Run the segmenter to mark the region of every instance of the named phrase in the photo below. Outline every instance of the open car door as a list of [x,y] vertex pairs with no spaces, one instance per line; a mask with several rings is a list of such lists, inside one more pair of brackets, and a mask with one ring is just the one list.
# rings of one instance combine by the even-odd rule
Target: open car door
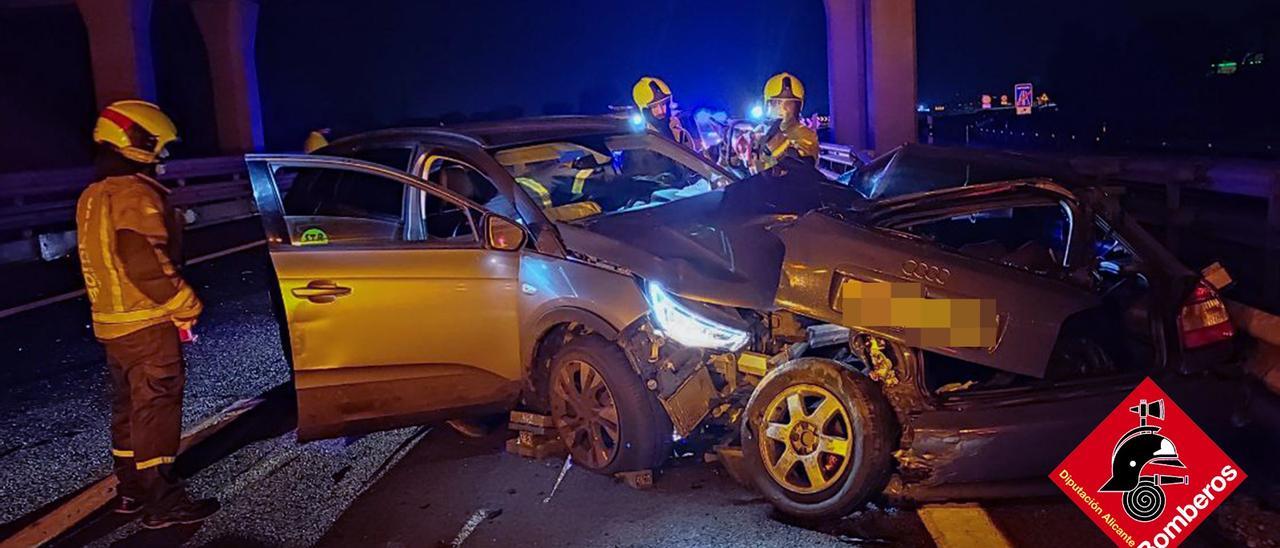
[[517,396],[521,375],[516,314],[520,253],[486,246],[486,218],[478,206],[446,190],[431,187],[403,172],[360,160],[307,155],[247,155],[246,159],[278,284],[287,334],[285,351],[291,358],[298,404],[298,438],[305,440],[371,431],[506,408]]

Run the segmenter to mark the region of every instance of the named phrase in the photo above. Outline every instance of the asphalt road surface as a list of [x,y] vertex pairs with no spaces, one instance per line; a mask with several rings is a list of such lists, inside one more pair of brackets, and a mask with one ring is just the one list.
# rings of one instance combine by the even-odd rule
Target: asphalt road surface
[[[92,336],[87,301],[81,297],[0,319],[0,382],[5,395],[0,401],[0,494],[0,523],[9,522],[109,472],[108,377],[101,347]],[[270,264],[261,248],[189,267],[186,274],[207,306],[198,326],[199,340],[185,349],[188,379],[184,396],[184,425],[191,426],[237,400],[254,396],[288,379],[288,370],[282,358],[276,325],[271,316],[264,283]]]
[[[616,480],[570,467],[552,494],[564,460],[532,461],[503,453],[504,431],[479,439],[464,438],[447,427],[417,427],[359,437],[298,444],[292,431],[293,416],[286,368],[265,291],[269,263],[261,247],[194,266],[186,273],[207,303],[198,342],[187,348],[189,374],[183,422],[193,425],[234,401],[268,392],[270,401],[235,440],[192,467],[191,490],[200,496],[218,496],[225,509],[205,524],[148,532],[126,517],[102,516],[57,541],[55,545],[130,546],[454,546],[930,546],[940,534],[923,523],[919,509],[876,503],[843,519],[803,526],[781,519],[759,496],[733,482],[721,468],[692,456],[676,459],[659,474],[652,490],[635,490]],[[106,374],[100,347],[92,340],[85,301],[77,298],[0,320],[0,383],[5,386],[0,417],[0,523],[11,522],[107,474],[109,468],[107,424]],[[1000,535],[1015,546],[1106,546],[1108,540],[1064,497],[971,505],[957,510],[985,516],[994,530],[986,545],[996,547]],[[1239,496],[1187,539],[1190,546],[1240,545],[1275,546],[1280,534],[1280,520]]]

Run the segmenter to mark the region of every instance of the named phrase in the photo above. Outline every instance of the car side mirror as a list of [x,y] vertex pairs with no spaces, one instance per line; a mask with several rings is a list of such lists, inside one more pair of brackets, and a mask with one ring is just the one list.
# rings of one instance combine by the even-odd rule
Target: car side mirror
[[527,235],[523,228],[512,221],[500,216],[491,214],[485,217],[485,221],[488,247],[504,251],[516,251],[522,248],[526,242]]

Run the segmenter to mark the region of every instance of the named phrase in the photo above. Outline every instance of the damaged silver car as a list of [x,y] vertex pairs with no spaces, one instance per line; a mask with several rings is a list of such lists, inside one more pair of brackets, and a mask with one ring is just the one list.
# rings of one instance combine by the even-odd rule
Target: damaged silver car
[[[1023,480],[1043,477],[1141,378],[1154,375],[1175,398],[1194,386],[1194,398],[1229,398],[1235,386],[1213,368],[1230,360],[1233,331],[1215,289],[1177,261],[1097,190],[1063,188],[1048,180],[1019,180],[936,190],[872,202],[801,163],[786,163],[743,181],[655,134],[634,132],[623,119],[570,117],[372,132],[337,141],[314,156],[249,156],[250,171],[279,281],[275,299],[298,393],[300,438],[309,439],[518,408],[548,413],[577,464],[605,474],[660,466],[680,437],[717,455],[786,514],[806,518],[842,515],[880,492],[915,500],[1027,492]],[[908,344],[901,330],[842,324],[842,288],[847,281],[920,283],[927,297],[995,299],[997,340],[982,349]]]

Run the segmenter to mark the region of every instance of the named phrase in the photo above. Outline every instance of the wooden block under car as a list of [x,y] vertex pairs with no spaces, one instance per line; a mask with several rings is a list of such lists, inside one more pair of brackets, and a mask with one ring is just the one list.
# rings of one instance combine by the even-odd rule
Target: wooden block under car
[[653,475],[652,470],[637,470],[639,471],[620,472],[615,474],[615,477],[624,481],[630,488],[642,490],[648,489],[653,487]]
[[521,411],[512,411],[510,415],[509,428],[518,433],[517,437],[508,440],[506,444],[506,452],[527,458],[541,459],[553,456],[561,456],[567,453],[565,445],[560,440],[556,431],[552,426],[552,421],[550,416]]
[[518,438],[513,438],[506,441],[506,450],[508,453],[531,459],[539,460],[551,457],[557,457],[564,456],[567,452],[565,446],[558,438],[542,442],[536,445],[525,445],[520,443]]
[[511,411],[509,419],[510,423],[545,428],[554,428],[554,423],[551,416],[525,411]]
[[553,435],[557,433],[556,429],[553,427],[549,427],[539,426],[523,423],[510,422],[507,427],[511,430],[521,432],[528,432],[537,435]]

